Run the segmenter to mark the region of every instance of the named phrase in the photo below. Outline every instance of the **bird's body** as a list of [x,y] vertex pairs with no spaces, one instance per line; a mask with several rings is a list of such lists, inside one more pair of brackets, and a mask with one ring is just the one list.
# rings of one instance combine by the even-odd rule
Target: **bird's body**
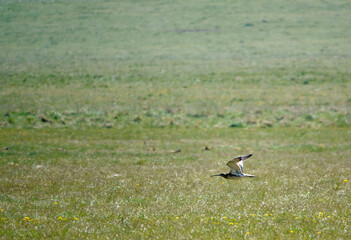
[[241,156],[235,158],[227,163],[230,169],[230,172],[225,174],[225,173],[218,174],[216,175],[212,175],[211,177],[215,176],[219,176],[227,179],[232,180],[238,179],[244,177],[256,177],[253,175],[244,173],[243,168],[243,161],[244,161],[253,155],[251,154],[247,155]]

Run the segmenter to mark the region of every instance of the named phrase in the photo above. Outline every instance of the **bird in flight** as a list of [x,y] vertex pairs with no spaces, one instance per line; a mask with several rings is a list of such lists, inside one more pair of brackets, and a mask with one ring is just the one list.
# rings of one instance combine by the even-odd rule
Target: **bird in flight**
[[228,179],[233,180],[238,179],[242,177],[256,177],[253,175],[244,173],[243,167],[243,163],[244,161],[252,156],[252,154],[247,155],[241,156],[235,158],[227,163],[230,169],[230,172],[226,174],[224,173],[213,175],[211,177],[215,176],[219,176]]

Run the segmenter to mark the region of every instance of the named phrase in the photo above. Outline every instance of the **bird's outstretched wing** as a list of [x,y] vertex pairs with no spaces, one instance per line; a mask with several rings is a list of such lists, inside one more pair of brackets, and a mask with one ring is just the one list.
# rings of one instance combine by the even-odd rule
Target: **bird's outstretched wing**
[[241,169],[238,164],[239,161],[235,159],[232,160],[227,163],[228,167],[229,165],[230,170],[230,174],[235,175],[243,175],[243,173]]
[[243,167],[243,161],[247,159],[253,155],[251,154],[247,155],[245,155],[237,157],[227,163],[227,164],[230,168],[230,173],[233,175],[242,175],[244,174]]
[[245,155],[234,158],[235,159],[237,159],[239,161],[243,161],[251,157],[253,155],[251,154],[247,154],[249,155]]

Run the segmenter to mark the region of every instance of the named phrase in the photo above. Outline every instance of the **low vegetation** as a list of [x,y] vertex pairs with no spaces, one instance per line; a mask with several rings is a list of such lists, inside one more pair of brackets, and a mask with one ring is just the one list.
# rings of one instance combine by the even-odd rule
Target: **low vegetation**
[[[243,238],[329,238],[344,239],[350,237],[349,222],[351,198],[350,193],[350,131],[342,129],[299,130],[288,128],[251,130],[246,129],[147,129],[134,127],[127,129],[87,129],[83,130],[61,129],[20,130],[14,129],[1,129],[0,145],[8,147],[1,150],[1,219],[2,237],[21,238],[54,238],[58,237],[75,238],[196,238],[220,239]],[[256,174],[257,178],[230,181],[220,178],[209,178],[213,174],[229,171],[226,162],[240,153],[250,153],[255,155],[245,163],[246,172]]]
[[[350,239],[351,197],[350,193],[351,119],[350,3],[344,0],[328,1],[206,1],[83,1],[16,1],[0,0],[0,238],[9,239],[305,239]],[[249,153],[254,154],[245,164],[245,170],[257,178],[232,181],[209,176],[230,170],[225,164],[234,157]]]

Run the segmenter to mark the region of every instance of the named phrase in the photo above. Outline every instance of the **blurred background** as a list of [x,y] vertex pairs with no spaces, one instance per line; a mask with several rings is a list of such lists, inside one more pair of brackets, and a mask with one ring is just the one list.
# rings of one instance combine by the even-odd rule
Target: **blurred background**
[[3,126],[14,125],[31,127],[49,123],[59,126],[64,125],[123,126],[137,123],[146,126],[179,126],[230,127],[295,126],[299,127],[346,126],[350,125],[350,56],[351,52],[350,5],[348,1],[228,1],[73,1],[2,1],[0,7],[0,48],[1,120]]

